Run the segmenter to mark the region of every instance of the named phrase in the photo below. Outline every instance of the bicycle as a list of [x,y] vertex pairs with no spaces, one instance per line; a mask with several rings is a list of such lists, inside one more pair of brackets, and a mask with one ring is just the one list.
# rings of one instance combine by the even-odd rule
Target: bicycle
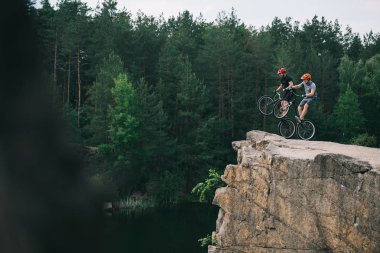
[[295,115],[299,117],[297,109],[297,98],[302,96],[296,94],[291,88],[287,90],[289,90],[291,99],[290,100],[286,99],[282,99],[276,102],[273,109],[275,117],[281,119],[278,125],[278,130],[281,136],[287,138],[291,138],[296,131],[298,137],[304,140],[309,140],[314,137],[315,133],[315,125],[309,120],[297,120],[297,125],[295,125],[293,121],[288,118],[283,119],[287,114],[291,105],[293,105],[295,110]]
[[[275,117],[279,119],[280,119],[286,116],[292,104],[294,104],[295,108],[295,112],[297,116],[297,98],[302,96],[296,94],[293,90],[293,89],[289,88],[291,89],[287,89],[290,93],[290,99],[287,99],[283,98],[276,102],[273,108],[273,112]],[[284,88],[283,92],[285,90]]]
[[262,114],[267,116],[268,115],[272,114],[274,109],[274,105],[279,101],[281,100],[281,95],[279,92],[275,92],[275,94],[273,97],[273,98],[267,95],[264,95],[262,96],[258,99],[257,106],[259,110]]
[[299,123],[297,120],[297,125],[295,126],[294,122],[288,118],[284,118],[279,122],[278,127],[279,134],[285,138],[291,138],[294,134],[296,130],[297,132],[297,136],[302,139],[305,140],[309,140],[313,138],[315,134],[315,127],[313,123],[309,120],[301,120]]

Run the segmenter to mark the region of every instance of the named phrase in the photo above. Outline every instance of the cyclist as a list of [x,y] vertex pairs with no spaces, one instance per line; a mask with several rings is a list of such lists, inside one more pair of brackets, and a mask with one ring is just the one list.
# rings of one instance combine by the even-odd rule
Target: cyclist
[[[277,92],[278,92],[284,89],[293,87],[293,79],[288,75],[287,74],[287,70],[284,68],[280,68],[277,72],[281,79],[280,78],[280,83],[279,87],[274,91]],[[292,93],[288,90],[285,90],[285,92],[283,96],[283,98],[289,101],[291,97]]]
[[301,117],[295,116],[298,122],[301,122],[305,117],[308,111],[308,108],[312,105],[316,103],[317,98],[316,85],[315,83],[311,81],[311,74],[307,73],[306,73],[301,76],[302,83],[292,86],[293,89],[298,89],[304,86],[305,92],[304,96],[303,94],[302,96],[303,98],[298,107],[298,112],[300,116]]

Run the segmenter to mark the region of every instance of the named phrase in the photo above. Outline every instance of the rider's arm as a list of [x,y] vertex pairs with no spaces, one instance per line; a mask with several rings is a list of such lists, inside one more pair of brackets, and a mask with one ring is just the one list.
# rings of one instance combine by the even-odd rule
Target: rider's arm
[[294,85],[290,88],[294,89],[298,89],[302,87],[302,82],[301,84],[295,85]]
[[281,83],[279,86],[275,91],[278,92],[282,89],[283,85]]
[[289,85],[288,88],[293,88],[294,86],[293,82],[291,81],[289,81]]
[[316,89],[312,89],[310,93],[305,95],[307,96],[305,97],[313,97],[315,95],[316,91]]

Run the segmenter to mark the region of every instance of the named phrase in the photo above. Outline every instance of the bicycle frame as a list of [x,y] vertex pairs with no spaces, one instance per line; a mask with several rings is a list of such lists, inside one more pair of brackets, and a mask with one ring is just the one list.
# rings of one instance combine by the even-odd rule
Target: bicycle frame
[[290,94],[291,92],[292,98],[289,100],[290,106],[293,105],[295,111],[295,115],[300,116],[298,113],[298,112],[297,108],[299,103],[298,102],[298,97],[302,97],[301,96],[296,94],[293,90],[294,89],[289,89]]
[[301,97],[295,93],[291,88],[287,97],[288,98],[283,98],[279,101],[277,101],[273,108],[274,114],[275,117],[280,119],[281,118],[285,117],[288,113],[290,106],[293,104],[295,112],[295,115],[298,115],[297,107],[298,105],[298,101],[297,97]]

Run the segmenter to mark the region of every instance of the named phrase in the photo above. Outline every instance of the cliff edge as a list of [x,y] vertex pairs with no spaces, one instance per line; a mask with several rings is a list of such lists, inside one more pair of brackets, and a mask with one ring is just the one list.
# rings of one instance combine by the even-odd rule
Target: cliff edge
[[213,235],[215,246],[209,246],[208,253],[281,253],[300,252],[304,253],[325,252],[380,252],[380,149],[326,142],[295,140],[285,139],[277,135],[259,131],[247,132],[247,140],[234,142],[233,147],[237,152],[237,165],[228,165],[222,177],[227,186],[216,190],[213,203],[220,207],[215,231]]

